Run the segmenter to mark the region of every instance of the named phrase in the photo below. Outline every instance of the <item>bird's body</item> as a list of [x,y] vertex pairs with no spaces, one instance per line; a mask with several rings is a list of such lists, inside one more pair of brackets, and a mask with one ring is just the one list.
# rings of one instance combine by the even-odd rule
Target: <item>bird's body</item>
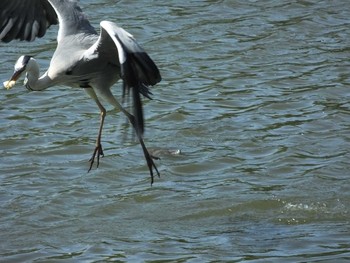
[[[90,35],[88,36],[84,36],[83,45],[81,41],[83,36],[79,37],[71,35],[68,46],[65,42],[59,44],[51,60],[49,69],[47,71],[47,75],[51,80],[49,84],[52,86],[58,84],[74,87],[84,88],[91,87],[98,92],[99,89],[109,88],[120,79],[120,66],[118,60],[118,53],[107,54],[99,53],[99,56],[87,58],[85,54],[90,47],[97,41],[99,35]],[[65,57],[65,64],[62,66],[62,57]],[[66,50],[70,50],[70,54],[67,57]],[[110,57],[114,57],[114,61],[110,61]]]
[[[100,22],[100,34],[92,27],[75,0],[0,0],[0,40],[6,43],[15,39],[32,41],[36,38],[44,35],[47,27],[59,21],[59,29],[57,39],[57,47],[52,57],[49,68],[40,76],[40,69],[34,58],[30,56],[22,56],[15,65],[15,72],[10,81],[3,84],[8,88],[12,87],[22,73],[26,72],[25,86],[30,90],[42,90],[57,85],[64,85],[85,90],[97,104],[101,112],[101,123],[94,153],[91,159],[90,171],[96,157],[98,166],[99,158],[103,153],[101,143],[101,135],[106,111],[102,103],[106,101],[121,111],[127,116],[134,128],[142,147],[150,172],[153,183],[153,167],[159,176],[159,174],[150,154],[144,144],[142,137],[144,130],[144,124],[141,94],[149,98],[150,93],[148,87],[157,83],[161,80],[158,68],[151,59],[130,34],[112,22],[104,21]],[[126,111],[112,94],[110,89],[119,79],[123,79],[123,95],[128,94],[132,95],[133,101],[133,113]]]

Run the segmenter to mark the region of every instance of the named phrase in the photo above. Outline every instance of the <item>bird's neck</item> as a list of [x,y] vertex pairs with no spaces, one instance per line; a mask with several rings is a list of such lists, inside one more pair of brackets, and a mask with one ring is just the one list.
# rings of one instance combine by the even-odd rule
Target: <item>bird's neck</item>
[[35,59],[31,58],[27,66],[27,69],[25,81],[25,85],[28,89],[33,90],[43,90],[49,87],[50,80],[48,76],[47,77],[47,72],[39,78],[40,70],[39,66]]

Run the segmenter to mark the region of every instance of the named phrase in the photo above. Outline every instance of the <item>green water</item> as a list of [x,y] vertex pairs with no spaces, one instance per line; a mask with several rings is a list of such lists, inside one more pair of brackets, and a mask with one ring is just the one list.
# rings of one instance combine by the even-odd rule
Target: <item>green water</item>
[[[132,140],[131,130],[125,124],[125,117],[113,110],[108,113],[103,135],[104,156],[98,169],[87,172],[97,133],[99,120],[98,109],[83,91],[59,86],[43,92],[29,92],[19,85],[9,91],[0,89],[0,262],[170,262],[348,262],[350,258],[349,220],[350,186],[349,176],[350,122],[349,62],[350,8],[348,1],[158,1],[118,1],[88,0],[80,4],[96,27],[101,20],[112,20],[132,33],[154,59],[161,70],[163,81],[152,89],[153,101],[145,101],[146,123],[145,142],[162,157],[157,163],[161,175],[151,187],[148,171],[140,146]],[[43,69],[47,67],[55,45],[57,27],[52,27],[46,37],[33,43],[12,42],[0,45],[0,80],[4,81],[10,76],[17,57],[22,54],[35,55]],[[113,88],[116,96],[120,97],[121,87],[120,83]],[[182,154],[169,154],[168,149],[180,149]]]

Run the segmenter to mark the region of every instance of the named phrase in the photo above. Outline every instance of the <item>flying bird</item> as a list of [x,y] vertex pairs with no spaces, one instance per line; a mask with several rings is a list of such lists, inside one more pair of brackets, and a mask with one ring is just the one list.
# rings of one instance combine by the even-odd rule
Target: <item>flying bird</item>
[[[0,0],[0,42],[8,42],[15,40],[33,41],[38,37],[43,37],[50,25],[59,24],[57,39],[57,47],[51,59],[49,67],[45,73],[40,76],[39,65],[33,57],[28,55],[21,56],[15,64],[13,76],[3,84],[8,89],[13,87],[21,75],[25,73],[24,85],[28,90],[39,91],[58,85],[64,85],[85,90],[88,95],[94,100],[100,111],[100,124],[95,148],[91,157],[89,171],[91,170],[96,159],[96,166],[99,166],[100,157],[104,156],[101,139],[106,110],[102,103],[107,102],[117,109],[125,114],[133,127],[140,143],[149,169],[152,184],[154,180],[154,171],[159,177],[159,172],[153,159],[158,159],[150,154],[143,140],[144,126],[143,108],[141,95],[150,99],[151,94],[149,87],[154,85],[161,81],[161,75],[155,63],[137,42],[132,35],[112,22],[106,21],[100,22],[100,33],[97,32],[87,19],[76,0]],[[120,78],[122,82],[122,96],[130,96],[132,100],[132,112],[127,111],[114,96],[110,89]]]

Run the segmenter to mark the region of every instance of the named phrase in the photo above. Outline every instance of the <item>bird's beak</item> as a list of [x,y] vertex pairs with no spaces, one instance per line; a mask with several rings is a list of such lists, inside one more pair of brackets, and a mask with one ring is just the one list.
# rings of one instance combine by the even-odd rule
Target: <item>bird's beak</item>
[[10,80],[3,82],[4,87],[9,90],[10,89],[13,87],[23,71],[19,70],[17,71],[15,71],[10,79]]

